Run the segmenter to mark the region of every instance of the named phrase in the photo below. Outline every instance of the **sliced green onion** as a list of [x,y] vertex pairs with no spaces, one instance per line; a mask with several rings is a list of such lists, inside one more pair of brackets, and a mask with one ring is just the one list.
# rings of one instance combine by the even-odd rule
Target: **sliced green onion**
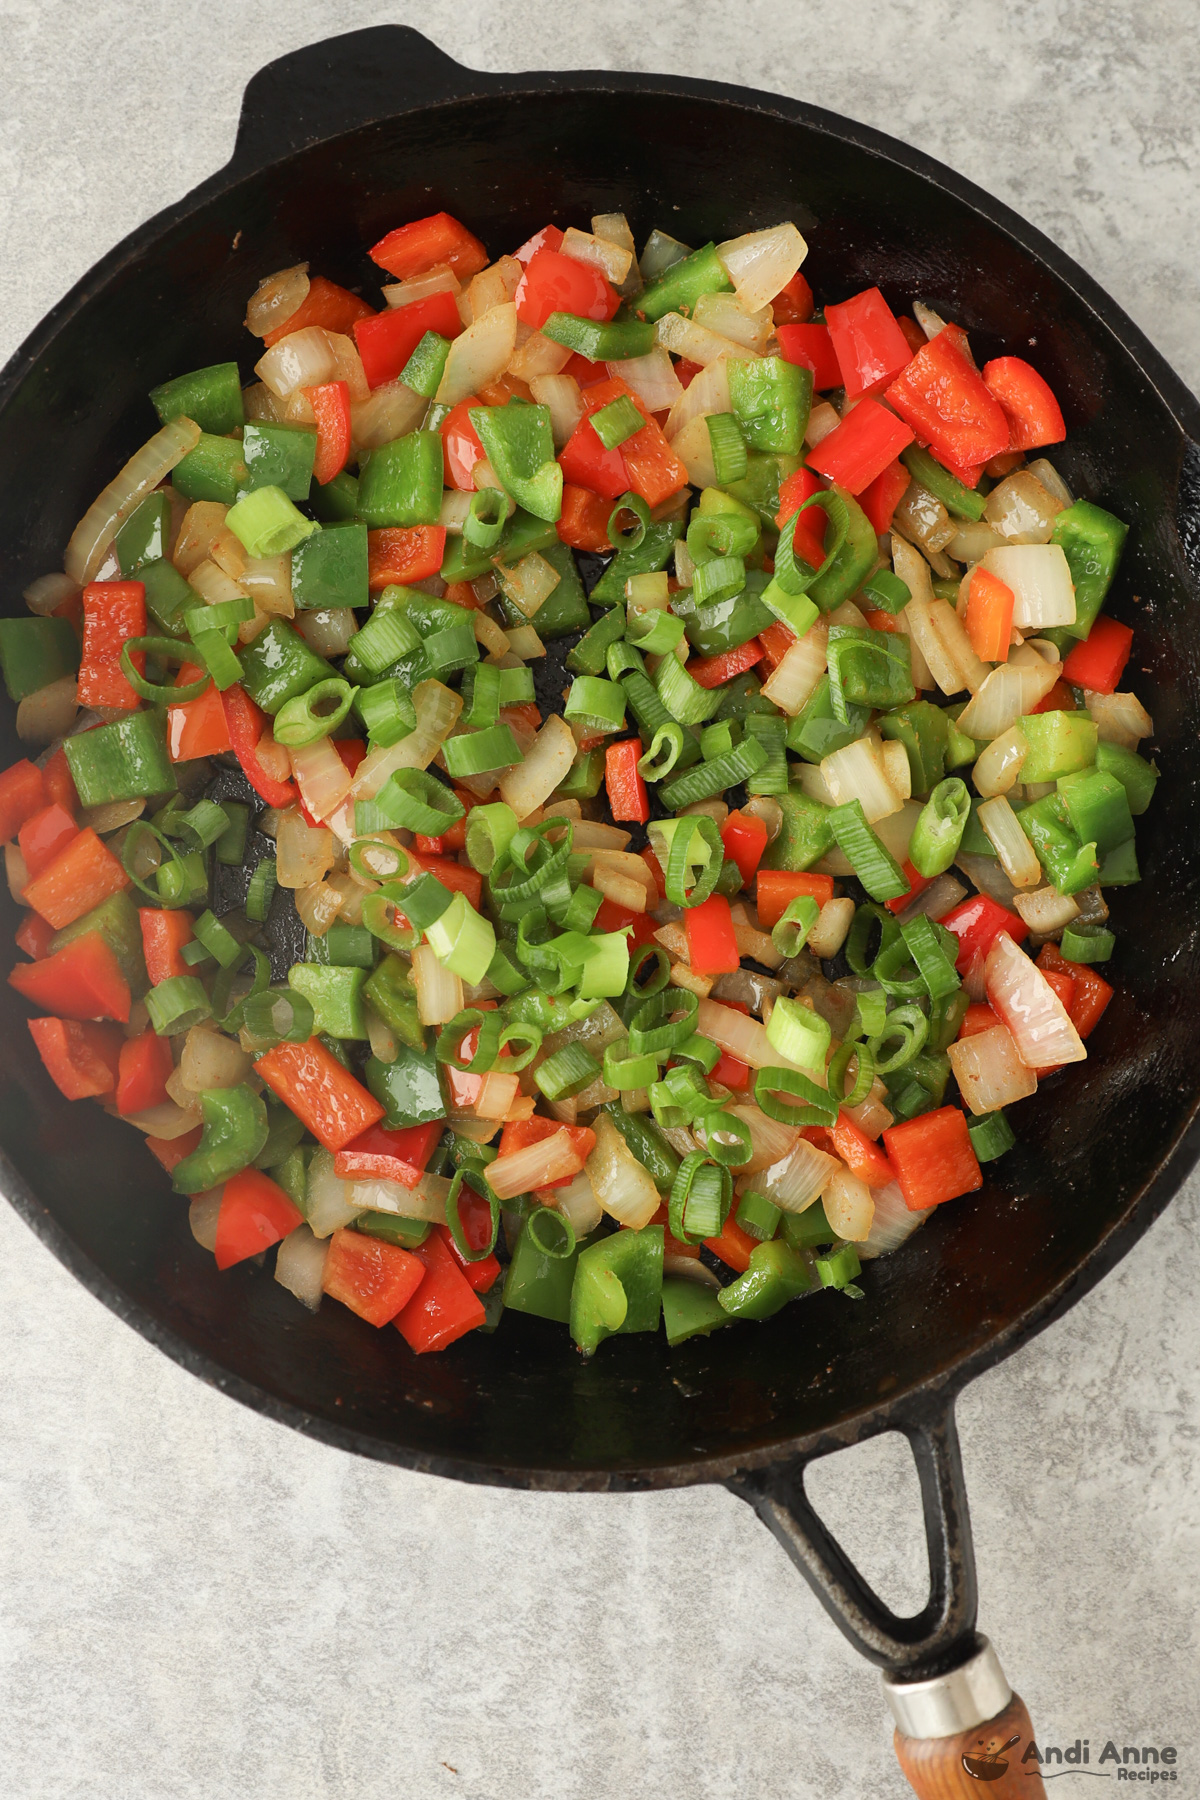
[[396,607],[381,605],[349,641],[348,651],[364,669],[373,674],[379,674],[421,646],[421,637],[412,620]]
[[[469,1008],[461,1011],[441,1029],[436,1041],[435,1056],[438,1062],[450,1065],[461,1072],[480,1074],[492,1071],[499,1057],[502,1023],[500,1014],[494,1010],[485,1011],[479,1008]],[[470,1056],[464,1059],[461,1053],[463,1043],[472,1033],[477,1033],[477,1041]]]
[[576,1235],[570,1220],[564,1215],[550,1208],[538,1206],[532,1209],[526,1219],[524,1231],[540,1254],[562,1261],[571,1256],[576,1248]]
[[551,913],[564,931],[589,933],[603,901],[603,897],[596,889],[582,884],[572,892],[569,904],[559,913]]
[[659,609],[633,612],[628,617],[626,629],[629,641],[644,654],[656,654],[663,655],[673,652],[684,636],[685,626],[684,620],[669,612]]
[[[650,509],[644,499],[631,491],[626,491],[617,501],[609,517],[607,532],[609,540],[615,550],[634,550],[639,548],[652,522]],[[619,531],[618,521],[623,512],[632,512],[637,520],[637,526],[624,535]]]
[[219,602],[197,605],[189,605],[185,613],[185,623],[193,642],[198,642],[203,633],[219,631],[231,645],[236,638],[237,627],[253,619],[255,612],[254,601],[247,595]]
[[761,1242],[769,1240],[774,1237],[784,1213],[763,1195],[748,1189],[741,1197],[736,1215],[737,1222],[748,1235]]
[[1013,1146],[1016,1140],[1003,1110],[998,1110],[968,1122],[968,1133],[978,1161],[984,1163],[996,1159]]
[[880,902],[907,895],[910,885],[908,878],[866,821],[861,802],[856,799],[830,809],[826,821],[832,830],[836,843],[851,863],[858,878],[870,896]]
[[400,891],[403,912],[416,929],[424,931],[442,917],[452,903],[452,892],[430,872],[423,872]]
[[331,734],[343,723],[355,701],[357,690],[341,677],[331,677],[317,683],[306,692],[287,701],[274,718],[273,735],[277,742],[289,747],[303,747]]
[[877,610],[882,610],[894,615],[900,612],[908,603],[912,596],[908,585],[891,570],[880,568],[863,583],[862,592],[873,601]]
[[265,857],[255,867],[251,875],[245,902],[246,917],[256,923],[262,923],[267,919],[273,897],[277,887],[277,865],[275,857]]
[[1109,930],[1097,924],[1081,924],[1077,922],[1064,928],[1061,943],[1061,953],[1067,960],[1083,964],[1093,964],[1107,962],[1110,958],[1116,942],[1115,935]]
[[915,1000],[923,997],[927,991],[924,981],[908,946],[902,937],[896,936],[882,949],[871,972],[886,994],[894,998]]
[[316,523],[305,518],[280,487],[266,486],[245,494],[229,509],[225,522],[238,538],[249,556],[256,559],[281,555],[294,548],[319,528]]
[[760,768],[747,778],[748,793],[755,795],[783,795],[789,791],[790,775],[786,752],[787,720],[781,716],[750,714],[745,718],[745,735],[759,742],[765,750],[767,759]]
[[[688,908],[701,904],[714,890],[723,865],[723,845],[714,820],[707,814],[693,814],[682,818],[652,822],[649,831],[652,846],[663,870],[666,896],[672,904]],[[689,886],[694,870],[701,870],[693,885]]]
[[[244,861],[246,841],[249,832],[250,808],[245,803],[225,799],[219,807],[226,819],[226,826],[215,842],[216,861],[223,866],[240,867]],[[193,813],[199,812],[199,805],[192,809]]]
[[[861,977],[868,976],[879,953],[899,939],[900,929],[897,921],[890,911],[875,903],[865,903],[858,907],[845,946],[846,959],[854,975]],[[872,943],[877,928],[880,935],[878,948],[872,953]]]
[[500,1221],[500,1204],[483,1182],[483,1192],[471,1180],[469,1189],[490,1206],[490,1235],[487,1244],[479,1249],[472,1249],[467,1242],[461,1219],[460,1206],[462,1188],[470,1173],[467,1167],[460,1167],[455,1173],[446,1201],[447,1222],[455,1247],[463,1261],[470,1263],[482,1261],[492,1254],[496,1243]]
[[[183,859],[173,843],[161,830],[145,820],[136,820],[129,827],[120,850],[120,859],[125,872],[138,891],[151,901],[162,902],[163,896],[160,880],[164,867],[178,865],[183,869]],[[148,843],[165,851],[171,860],[170,864],[162,864],[161,857],[153,867],[155,886],[143,879],[134,866],[143,847]],[[181,891],[191,885],[182,875],[177,884]],[[182,900],[170,904],[183,904]]]
[[362,921],[370,933],[391,950],[409,953],[418,946],[421,934],[419,928],[397,926],[394,914],[399,910],[406,919],[410,915],[405,911],[407,890],[395,884],[386,884],[365,897],[362,904]]
[[[370,804],[386,816],[390,825],[424,835],[437,836],[464,817],[466,809],[452,790],[428,772],[411,768],[394,771]],[[356,805],[356,831],[361,829],[358,814],[364,803],[359,801]]]
[[610,1044],[605,1048],[602,1069],[602,1078],[607,1085],[623,1092],[645,1088],[658,1079],[659,1069],[658,1059],[654,1055],[623,1056],[619,1054],[619,1045]]
[[[657,944],[642,944],[631,950],[626,993],[646,1000],[663,991],[669,983],[671,968],[670,959],[663,947]],[[641,978],[641,971],[650,960],[655,963],[654,974],[644,983]]]
[[500,687],[499,699],[501,708],[510,706],[534,703],[535,689],[532,669],[525,665],[521,666],[497,669]]
[[[541,1027],[531,1022],[515,1022],[503,1027],[500,1039],[500,1050],[508,1052],[507,1068],[510,1073],[518,1073],[528,1066],[541,1048],[544,1034]],[[511,1052],[510,1045],[514,1042],[520,1043],[525,1047],[517,1052]],[[495,979],[490,965],[489,977],[496,986]]]
[[243,679],[244,670],[237,656],[219,631],[207,631],[198,635],[194,642],[193,656],[205,665],[217,689],[223,691]]
[[711,1074],[721,1057],[720,1047],[695,1031],[691,1036],[675,1046],[672,1052],[674,1059],[698,1063],[705,1075]]
[[478,662],[481,655],[472,620],[467,619],[431,633],[422,640],[422,647],[431,670],[438,679],[443,679]]
[[507,859],[509,846],[518,828],[518,822],[514,811],[503,801],[472,808],[468,816],[465,838],[466,852],[472,867],[484,875],[491,875],[504,865]]
[[194,939],[182,947],[180,953],[182,960],[190,967],[195,967],[214,960],[202,942]]
[[939,940],[936,927],[926,916],[920,915],[902,925],[902,937],[918,968],[930,998],[935,1003],[958,989],[961,984],[952,960]]
[[[713,798],[757,773],[768,762],[768,752],[757,737],[748,736],[727,755],[696,765],[659,790],[664,805],[676,811],[705,799]],[[906,880],[902,891],[908,891]]]
[[776,949],[787,959],[798,955],[818,919],[820,908],[813,896],[799,895],[789,903],[783,914],[771,931],[771,937]]
[[[348,858],[350,869],[365,882],[387,882],[406,879],[411,864],[406,852],[400,845],[372,837],[364,837],[351,845]],[[379,866],[379,858],[395,858],[395,866],[386,868]],[[375,858],[374,863],[367,860],[368,856]]]
[[158,896],[161,904],[170,907],[188,906],[206,896],[208,884],[205,864],[201,852],[188,852],[173,862],[160,866],[157,874]]
[[194,936],[223,968],[228,967],[240,959],[242,946],[238,939],[220,922],[210,910],[206,910],[194,921],[193,928]]
[[693,581],[693,593],[696,604],[702,606],[733,598],[744,589],[746,573],[744,562],[738,556],[722,556],[696,566]]
[[909,859],[919,874],[928,880],[948,870],[957,856],[970,814],[970,796],[964,782],[956,777],[949,777],[938,783],[933,789],[916,822],[909,847]]
[[621,396],[591,414],[590,422],[605,449],[614,450],[645,427],[646,421],[630,394]]
[[209,996],[196,976],[172,976],[152,987],[144,998],[151,1023],[158,1036],[180,1035],[211,1015]]
[[782,995],[773,1008],[767,1028],[768,1041],[781,1057],[806,1069],[824,1071],[831,1040],[830,1022],[811,1007]]
[[[801,1128],[812,1126],[830,1127],[837,1122],[838,1103],[827,1091],[819,1087],[800,1071],[776,1066],[768,1066],[757,1071],[754,1086],[754,1099],[760,1110],[773,1120]],[[791,1105],[785,1096],[791,1096],[801,1104]]]
[[672,1053],[677,1045],[693,1035],[695,1030],[699,1004],[697,996],[689,990],[672,988],[657,993],[640,1005],[630,1020],[628,1042],[629,1053],[634,1056]]
[[728,1170],[712,1160],[705,1151],[698,1150],[688,1154],[681,1163],[671,1187],[668,1199],[668,1230],[678,1241],[695,1244],[720,1233],[732,1199],[732,1179]]
[[220,805],[210,799],[202,799],[189,812],[179,815],[179,824],[186,827],[198,840],[202,848],[208,849],[226,834],[231,822],[226,810]]
[[493,665],[481,663],[470,667],[464,676],[462,689],[464,708],[461,718],[461,723],[475,731],[496,726],[499,718],[500,704],[500,670]]
[[490,550],[498,543],[508,519],[508,504],[506,496],[496,488],[484,488],[475,491],[471,496],[468,511],[463,522],[463,535],[468,542],[483,550]]
[[576,722],[589,734],[613,733],[624,725],[626,698],[624,691],[618,682],[585,675],[575,677],[563,710],[563,718]]
[[448,773],[455,779],[475,776],[515,766],[524,759],[508,723],[501,723],[487,729],[471,733],[465,733],[446,739],[441,748]]
[[685,731],[683,726],[673,721],[656,729],[647,752],[639,759],[638,770],[645,780],[657,782],[665,778],[674,769],[683,750],[685,739]]
[[[851,1107],[859,1104],[868,1097],[876,1074],[874,1059],[869,1045],[846,1040],[830,1060],[827,1072],[828,1090],[832,1098],[837,1100],[840,1106]],[[851,1060],[856,1062],[855,1082],[848,1092],[844,1087]]]
[[184,704],[201,696],[210,685],[208,674],[182,686],[150,683],[137,671],[131,660],[132,655],[143,653],[178,663],[194,660],[192,647],[172,638],[143,636],[127,640],[122,646],[120,656],[121,670],[133,691],[142,699],[153,705]]
[[826,1255],[816,1257],[816,1267],[822,1286],[850,1292],[856,1297],[860,1297],[860,1291],[852,1286],[854,1280],[861,1272],[861,1264],[855,1245],[846,1242]]
[[860,990],[856,995],[856,1006],[862,1035],[869,1039],[876,1037],[884,1030],[887,1014],[887,998],[885,992],[880,989]]
[[534,1081],[546,1099],[556,1101],[571,1098],[592,1084],[601,1075],[601,1065],[581,1044],[573,1043],[560,1049],[542,1063],[534,1073]]
[[707,423],[713,466],[718,486],[724,487],[745,477],[748,466],[747,448],[735,415],[730,413],[708,415]]
[[[243,944],[238,961],[226,968],[219,970],[214,981],[212,993],[212,1006],[213,1014],[222,1030],[235,1035],[241,1026],[246,1001],[267,988],[271,979],[271,969],[269,960],[265,953],[255,945]],[[238,979],[248,957],[252,961],[254,969],[249,988],[238,1002],[231,1004],[234,984]]]
[[[921,1053],[928,1034],[928,1019],[918,1006],[908,1003],[897,1008],[888,1014],[884,1029],[871,1040],[868,1046],[874,1059],[876,1073],[881,1076],[893,1074],[908,1066]],[[898,1039],[897,1049],[886,1055],[886,1046]]]
[[295,989],[271,989],[249,996],[243,1004],[242,1021],[245,1028],[254,1038],[270,1045],[281,1042],[306,1042],[313,1034],[315,1017],[312,1005],[306,996]]
[[416,711],[411,696],[398,678],[394,678],[357,689],[355,704],[373,746],[379,748],[389,748],[413,731],[416,724]]
[[483,981],[496,949],[495,931],[491,923],[474,909],[463,893],[456,893],[446,911],[425,930],[426,940],[444,966],[470,986],[476,986]]

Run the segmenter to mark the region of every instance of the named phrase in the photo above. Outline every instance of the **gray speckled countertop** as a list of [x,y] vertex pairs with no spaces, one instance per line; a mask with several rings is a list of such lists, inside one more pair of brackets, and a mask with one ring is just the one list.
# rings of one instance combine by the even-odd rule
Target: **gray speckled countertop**
[[[876,1675],[852,1654],[748,1509],[714,1488],[617,1499],[529,1495],[454,1485],[359,1461],[302,1439],[208,1390],[154,1351],[76,1284],[5,1206],[0,1208],[0,1789],[11,1800],[325,1800],[577,1800],[783,1800],[794,1795],[901,1796]],[[384,7],[357,0],[221,0],[169,9],[145,0],[6,0],[0,143],[0,357],[120,237],[223,163],[232,145],[241,89],[255,65],[332,31],[399,18],[475,67],[668,67],[805,97],[904,137],[1000,195],[1077,257],[1128,310],[1194,388],[1200,386],[1196,9],[1184,0],[961,0],[813,0],[581,5],[444,0]],[[959,1411],[980,1566],[981,1615],[1046,1742],[1102,1741],[1179,1747],[1177,1793],[1200,1793],[1198,1701],[1200,1247],[1194,1182],[1120,1268],[1061,1324],[969,1389]],[[916,1486],[901,1445],[888,1438],[818,1468],[811,1484],[832,1525],[897,1605],[919,1597]]]

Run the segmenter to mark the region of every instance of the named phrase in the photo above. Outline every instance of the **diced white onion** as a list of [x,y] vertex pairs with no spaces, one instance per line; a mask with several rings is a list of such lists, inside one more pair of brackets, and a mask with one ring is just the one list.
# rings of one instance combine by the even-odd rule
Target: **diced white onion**
[[603,1216],[603,1211],[597,1199],[586,1169],[581,1169],[568,1186],[553,1191],[553,1203],[556,1210],[569,1221],[579,1241],[598,1226]]
[[197,444],[201,435],[199,425],[182,415],[162,427],[135,453],[89,507],[71,534],[64,557],[64,573],[81,588],[96,578],[120,526],[143,500]]
[[840,1162],[828,1182],[823,1195],[824,1210],[830,1225],[839,1238],[847,1241],[860,1242],[868,1238],[874,1214],[874,1204],[870,1188]]
[[246,597],[246,591],[240,583],[234,580],[213,561],[206,560],[199,563],[187,577],[188,583],[208,606]]
[[983,559],[983,567],[993,573],[1014,592],[1013,624],[1022,631],[1074,624],[1076,615],[1074,589],[1065,553],[1060,545],[1044,543],[1013,545],[990,551]]
[[48,744],[70,733],[78,714],[77,678],[69,674],[25,696],[18,704],[16,715],[16,731],[22,741],[33,744]]
[[1043,879],[1040,862],[1029,839],[1023,830],[1017,815],[1003,794],[984,802],[978,809],[979,823],[995,849],[1005,873],[1016,889],[1035,888]]
[[463,704],[461,696],[432,679],[418,684],[412,695],[417,716],[416,728],[393,746],[371,750],[358,768],[345,801],[329,822],[344,843],[351,843],[355,836],[353,817],[355,803],[361,799],[373,799],[394,771],[406,768],[426,769],[458,720]]
[[941,635],[935,631],[932,620],[933,609],[937,602],[914,597],[903,610],[901,617],[913,644],[919,649],[925,664],[941,691],[948,695],[957,693],[966,685],[963,673],[947,648]]
[[697,1029],[701,1036],[709,1038],[723,1050],[754,1068],[788,1066],[768,1040],[765,1027],[761,1021],[709,999],[699,1001]]
[[911,798],[912,791],[911,767],[905,745],[897,740],[885,740],[881,747],[881,756],[886,779],[900,800]]
[[805,442],[811,447],[815,447],[835,430],[841,422],[837,412],[829,401],[819,400],[812,406],[805,432]]
[[929,612],[929,621],[944,650],[957,667],[962,683],[973,695],[981,687],[989,672],[989,666],[979,658],[959,617],[948,601],[936,598]]
[[237,1086],[245,1080],[252,1067],[251,1058],[234,1039],[214,1029],[196,1026],[190,1029],[186,1035],[178,1070],[184,1089],[192,1094]]
[[789,716],[797,716],[814,693],[827,668],[828,625],[818,620],[804,636],[791,645],[762,687],[762,694]]
[[1037,1088],[1037,1075],[1021,1061],[1014,1038],[1003,1023],[950,1044],[947,1053],[964,1102],[973,1114],[982,1115],[1002,1108],[1033,1094]]
[[370,391],[361,357],[356,343],[352,336],[327,331],[325,334],[334,365],[332,380],[341,380],[346,382],[351,403],[366,401]]
[[936,921],[940,920],[965,897],[967,891],[961,882],[949,874],[944,874],[934,878],[908,906],[898,915],[901,925],[918,916],[925,916]]
[[956,534],[946,546],[946,553],[956,561],[972,565],[981,560],[989,551],[1002,547],[1004,540],[992,528],[982,521],[956,520]]
[[364,1208],[352,1202],[350,1194],[351,1184],[336,1176],[333,1154],[320,1147],[313,1154],[309,1164],[303,1210],[312,1234],[319,1239],[325,1240],[336,1230],[350,1224]]
[[760,354],[764,352],[774,328],[773,316],[769,304],[755,311],[747,311],[736,294],[722,293],[705,293],[698,298],[692,317],[697,324]]
[[807,253],[806,242],[794,224],[789,221],[769,228],[748,233],[717,245],[717,255],[734,285],[738,299],[746,310],[752,312],[770,303],[799,270]]
[[304,1224],[293,1231],[281,1242],[277,1253],[274,1278],[311,1311],[317,1312],[322,1297],[324,1272],[329,1250],[329,1243],[315,1238],[308,1224]]
[[[673,403],[665,427],[666,435],[672,443],[685,426],[699,416],[730,411],[731,407],[727,359],[719,359],[701,370]],[[660,350],[655,354],[666,354]]]
[[1043,937],[1056,936],[1080,914],[1080,908],[1073,896],[1059,894],[1056,889],[1049,885],[1030,892],[1018,893],[1014,898],[1014,907],[1031,931]]
[[763,1171],[755,1184],[755,1190],[762,1193],[782,1210],[792,1213],[801,1213],[820,1198],[838,1170],[843,1167],[838,1158],[822,1152],[804,1138],[798,1138],[792,1149],[785,1158]]
[[[928,563],[918,550],[897,533],[891,533],[891,546],[894,571],[909,587],[913,601],[931,605],[935,597],[932,588],[932,579]],[[903,627],[909,610],[907,605],[898,616],[898,621]],[[917,686],[927,685],[918,681]]]
[[570,728],[560,715],[552,714],[545,722],[521,764],[504,774],[499,785],[502,799],[513,808],[519,820],[524,820],[547,800],[565,777],[575,757],[576,743]]
[[1086,1050],[1063,1005],[1037,965],[1005,933],[999,933],[986,959],[985,974],[988,1003],[1012,1034],[1020,1060],[1034,1072],[1086,1059]]
[[188,1215],[189,1227],[196,1242],[211,1253],[215,1252],[218,1220],[223,1193],[223,1186],[196,1195],[189,1203]]
[[821,759],[820,769],[835,803],[840,805],[859,800],[868,823],[873,823],[899,810],[904,798],[896,793],[886,776],[879,742],[868,735]]
[[579,383],[573,376],[560,373],[550,373],[535,376],[529,381],[530,391],[536,403],[548,407],[554,444],[559,451],[568,442],[583,416],[584,410]]
[[519,286],[523,273],[522,265],[512,256],[502,256],[498,261],[479,272],[471,279],[465,295],[459,298],[459,310],[465,324],[470,324],[496,307],[512,301]]
[[174,1100],[168,1100],[135,1114],[124,1115],[124,1122],[150,1136],[167,1141],[173,1141],[189,1132],[203,1121],[199,1106],[182,1106]]
[[448,265],[440,265],[424,273],[397,283],[385,285],[382,290],[386,304],[393,308],[400,307],[445,291],[457,295],[462,287],[459,279]]
[[311,648],[323,657],[340,656],[346,652],[359,626],[353,607],[303,610],[296,619],[296,628]]
[[1050,692],[1061,672],[1061,665],[1048,664],[1038,656],[1036,663],[1009,662],[995,667],[961,713],[958,722],[958,729],[972,738],[991,741],[1016,724],[1021,717],[1033,712],[1040,701]]
[[649,412],[654,413],[673,408],[685,392],[668,353],[660,347],[656,347],[643,357],[609,362],[607,367],[610,374],[622,380],[643,403]]
[[[539,332],[530,332],[528,327],[518,325],[517,345],[507,366],[507,372],[520,379],[530,383],[536,378],[559,373],[570,359],[572,352]],[[528,333],[522,343],[521,338],[522,331]]]
[[351,405],[352,442],[356,451],[377,449],[415,429],[427,410],[427,402],[397,379],[375,389],[365,401]]
[[838,954],[849,932],[855,913],[855,903],[847,898],[833,898],[826,902],[819,914],[816,925],[811,930],[806,946],[812,954],[822,959],[830,959]]
[[577,1175],[583,1165],[566,1129],[561,1129],[549,1137],[496,1158],[488,1167],[488,1183],[499,1200],[509,1199],[550,1182]]
[[352,778],[330,739],[320,738],[308,745],[293,747],[290,753],[292,771],[296,778],[304,804],[312,816],[323,821],[329,818],[341,804],[349,790]]
[[278,399],[287,399],[295,390],[323,384],[334,378],[336,360],[324,330],[316,326],[303,328],[280,339],[266,352],[255,366],[255,373]]
[[507,632],[509,647],[521,661],[527,662],[546,655],[546,647],[534,627],[529,625],[511,628]]
[[1136,695],[1130,692],[1107,694],[1085,691],[1085,705],[1096,726],[1101,739],[1135,751],[1142,738],[1153,735],[1154,729],[1153,720]]
[[[649,1173],[634,1155],[608,1115],[600,1113],[595,1120],[596,1143],[587,1160],[586,1171],[597,1200],[603,1209],[620,1224],[638,1230],[648,1224],[660,1204],[658,1191]],[[494,1173],[497,1163],[489,1165],[488,1180],[494,1189]]]
[[563,236],[560,253],[596,269],[613,285],[619,287],[628,276],[634,260],[632,248],[615,243],[611,240],[580,231],[574,227],[569,227]]
[[1057,515],[1063,508],[1063,502],[1049,491],[1032,471],[1023,468],[1003,479],[987,497],[984,516],[989,525],[1009,544],[1045,544],[1049,542]]
[[36,578],[23,591],[23,597],[31,613],[44,617],[50,615],[67,602],[80,597],[80,586],[66,574],[57,572]]
[[288,808],[280,814],[276,837],[277,863],[277,878],[279,886],[295,889],[308,887],[322,880],[332,867],[335,859],[335,847],[333,835],[327,828],[310,828],[296,808]]
[[498,379],[508,365],[516,345],[517,316],[515,304],[509,302],[492,308],[452,341],[436,397],[438,404],[453,406],[483,385]]
[[416,990],[418,1015],[421,1025],[442,1025],[454,1018],[463,1007],[462,980],[439,960],[430,945],[422,943],[412,953],[412,980]]
[[1019,726],[1014,725],[988,743],[977,759],[972,771],[972,779],[979,794],[986,798],[1008,793],[1016,784],[1029,749],[1028,742]]
[[254,336],[263,337],[285,323],[298,309],[307,297],[310,285],[306,262],[276,272],[262,279],[249,300],[245,320],[246,327]]
[[[671,448],[684,465],[690,485],[701,488],[716,485],[716,473],[706,415],[693,417],[671,440]],[[678,549],[677,545],[677,575],[678,571]]]
[[1071,490],[1057,470],[1046,458],[1040,457],[1027,464],[1029,472],[1037,478],[1051,495],[1060,502],[1064,509],[1074,504],[1074,497]]
[[722,358],[737,360],[757,360],[757,352],[700,325],[676,312],[669,312],[659,319],[655,327],[656,343],[664,350],[706,366]]
[[750,1159],[738,1169],[739,1176],[754,1173],[779,1161],[788,1154],[799,1136],[798,1128],[771,1119],[755,1105],[747,1102],[734,1105],[728,1109],[747,1125],[751,1135],[752,1153]]
[[857,1246],[860,1258],[867,1260],[892,1253],[916,1231],[934,1209],[909,1211],[898,1183],[892,1182],[885,1187],[873,1190],[874,1217],[868,1237]]

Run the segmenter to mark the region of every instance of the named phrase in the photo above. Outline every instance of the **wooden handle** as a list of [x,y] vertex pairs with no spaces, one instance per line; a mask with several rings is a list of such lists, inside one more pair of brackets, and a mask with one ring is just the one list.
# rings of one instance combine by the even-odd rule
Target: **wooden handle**
[[1021,1762],[1034,1736],[1028,1710],[1018,1695],[1014,1694],[1003,1712],[975,1729],[944,1738],[916,1739],[895,1731],[894,1743],[900,1766],[920,1800],[1014,1800],[1019,1794],[1026,1800],[1044,1800],[1045,1791],[1037,1761]]

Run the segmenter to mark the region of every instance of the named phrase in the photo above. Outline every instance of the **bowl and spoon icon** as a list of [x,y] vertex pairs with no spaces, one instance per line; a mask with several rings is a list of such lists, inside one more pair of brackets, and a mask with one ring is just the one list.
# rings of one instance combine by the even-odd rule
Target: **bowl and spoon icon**
[[974,1754],[963,1753],[961,1760],[965,1771],[976,1780],[993,1781],[1000,1779],[1007,1771],[1009,1766],[1006,1760],[1001,1760],[1006,1752],[1020,1741],[1020,1734],[1016,1733],[997,1750]]

